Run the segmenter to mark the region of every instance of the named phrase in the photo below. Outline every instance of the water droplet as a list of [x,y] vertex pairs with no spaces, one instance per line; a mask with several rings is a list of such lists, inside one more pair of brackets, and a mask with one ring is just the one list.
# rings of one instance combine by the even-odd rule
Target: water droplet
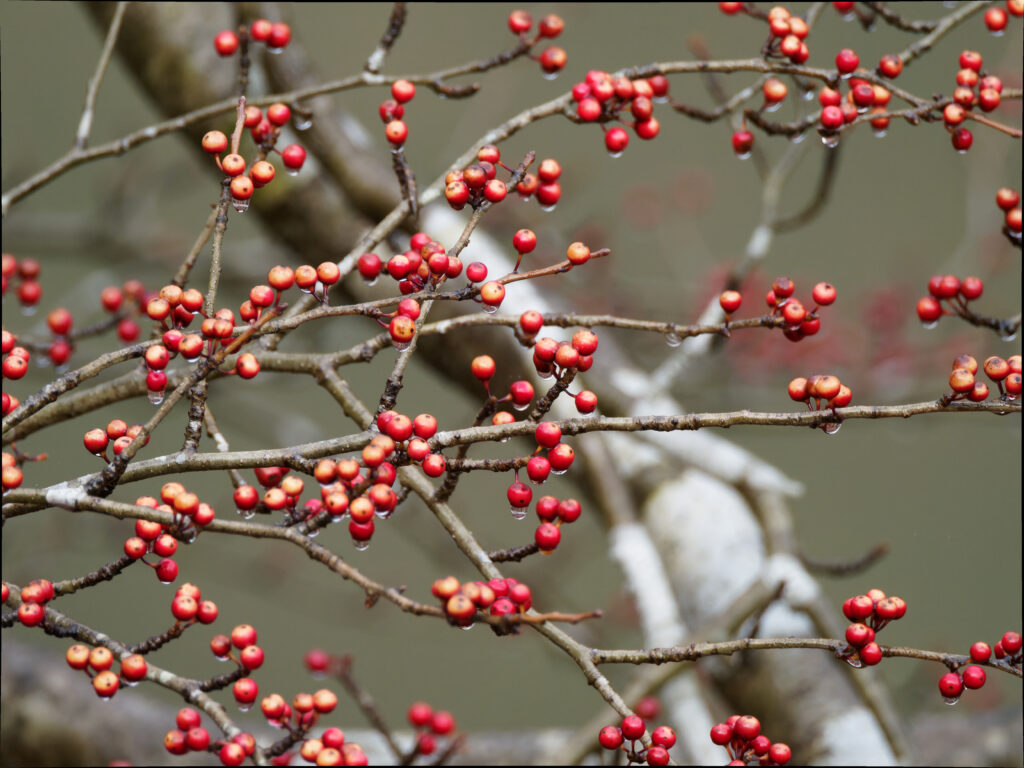
[[655,103],[668,103],[669,100],[667,96],[656,96],[651,99]]
[[849,72],[850,73],[844,73],[840,75],[840,79],[847,80],[851,78],[853,73]]
[[70,364],[63,364],[55,368],[55,374],[61,375],[67,372],[70,368]]
[[677,347],[683,342],[679,335],[673,332],[670,332],[665,335],[665,339],[666,343],[669,347]]
[[236,509],[236,511],[242,518],[246,520],[250,519],[254,517],[256,513],[253,509],[248,510]]
[[375,514],[378,519],[387,519],[390,515],[390,511],[386,510],[379,510],[375,509]]
[[564,469],[558,470],[552,468],[551,473],[558,476],[565,475],[568,470],[568,468]]
[[232,203],[235,210],[239,213],[243,213],[247,211],[249,207],[249,200],[242,200],[237,198],[233,198]]
[[357,551],[364,551],[368,549],[370,543],[368,540],[364,541],[358,540],[353,538],[352,541],[354,546]]
[[957,150],[957,153],[963,155],[967,154],[967,150],[965,149],[963,150]]
[[541,210],[546,212],[550,212],[554,210],[557,204],[553,204],[549,206],[540,205],[541,209]]
[[745,160],[750,158],[752,153],[749,151],[746,152],[737,154],[736,157],[741,160]]
[[623,154],[623,150],[621,150],[617,152],[610,152],[608,153],[610,157],[614,158],[618,158],[622,156]]
[[307,532],[307,537],[311,539],[316,538],[320,532],[320,528],[316,528]]
[[299,175],[300,169],[296,168],[290,168],[286,167],[286,173],[291,176],[295,176]]
[[375,277],[373,278],[365,281],[365,285],[370,286],[372,286],[378,283],[379,279],[379,277]]
[[959,697],[949,697],[943,696],[944,703],[948,705],[953,706],[957,704],[959,700]]
[[934,329],[938,324],[938,320],[930,322],[922,322],[923,329],[929,330]]
[[139,681],[133,681],[122,678],[121,684],[128,687],[136,687],[139,683]]
[[113,697],[100,697],[99,699],[102,703],[107,704],[111,702]]
[[825,135],[821,137],[822,144],[828,148],[834,148],[838,146],[839,140],[838,134],[832,134],[830,135]]
[[1017,336],[1017,330],[1013,330],[1012,332],[1008,332],[1004,334],[1001,334],[1001,339],[1007,342],[1011,342],[1015,340]]
[[285,49],[282,47],[272,47],[268,45],[267,50],[268,53],[276,55],[281,53]]
[[21,311],[24,316],[30,316],[34,315],[37,311],[37,305],[22,305]]
[[191,357],[185,357],[186,362],[190,364],[194,363],[198,360],[200,356],[198,354],[197,356]]
[[49,358],[43,355],[36,355],[35,360],[37,367],[41,368],[45,368],[49,366],[50,362]]
[[525,519],[527,515],[527,507],[510,507],[510,511],[515,520],[520,520]]
[[802,142],[806,137],[806,132],[803,132],[792,135],[789,138],[792,144],[798,144]]
[[558,77],[559,73],[558,71],[554,72],[543,72],[542,75],[544,79],[549,81],[554,80]]
[[393,346],[397,351],[401,352],[405,350],[410,346],[410,342],[401,342],[393,340],[392,341]]
[[249,711],[252,707],[251,703],[246,704],[238,703],[238,710],[244,713]]
[[858,669],[863,667],[863,664],[859,657],[855,656],[847,657],[846,656],[845,661],[852,667]]
[[194,529],[188,529],[183,535],[183,540],[186,544],[190,544],[195,542],[198,537],[198,531]]
[[160,583],[165,585],[169,585],[173,583],[173,580],[164,581],[161,578]]
[[820,425],[825,434],[831,435],[835,434],[839,431],[841,427],[841,423],[827,423]]
[[776,102],[770,103],[765,105],[762,111],[766,113],[772,113],[778,111],[782,105],[781,100]]
[[537,375],[542,379],[548,379],[552,378],[554,374],[553,371],[544,371],[546,372],[537,371]]
[[1004,32],[1004,30],[991,30],[990,32],[992,37],[998,37],[996,38],[1003,36]]
[[804,101],[812,101],[815,97],[815,89],[809,89],[801,91],[801,96]]
[[507,443],[511,440],[510,439],[509,437],[501,437],[503,438],[499,438],[499,442],[502,443]]
[[463,630],[470,630],[476,625],[471,623],[470,624],[464,625],[459,625],[459,628]]
[[148,399],[150,403],[154,405],[158,405],[162,403],[164,399],[164,390],[158,391],[148,391]]
[[519,404],[513,402],[513,408],[518,411],[525,411],[530,407],[531,403]]
[[875,129],[873,132],[876,138],[884,138],[887,133],[887,129]]
[[300,118],[297,117],[293,122],[294,128],[298,131],[306,131],[311,127],[312,123],[312,117]]
[[481,307],[485,313],[492,314],[496,313],[498,310],[498,306],[494,305],[489,305],[485,304]]

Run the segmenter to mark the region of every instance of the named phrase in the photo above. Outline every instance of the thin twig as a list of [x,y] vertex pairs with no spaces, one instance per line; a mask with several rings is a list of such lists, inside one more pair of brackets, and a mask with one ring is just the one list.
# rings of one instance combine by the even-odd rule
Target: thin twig
[[89,81],[84,108],[79,124],[73,149],[80,151],[86,147],[93,123],[96,98],[112,54],[121,26],[128,3],[123,1],[118,3],[115,9],[94,75]]

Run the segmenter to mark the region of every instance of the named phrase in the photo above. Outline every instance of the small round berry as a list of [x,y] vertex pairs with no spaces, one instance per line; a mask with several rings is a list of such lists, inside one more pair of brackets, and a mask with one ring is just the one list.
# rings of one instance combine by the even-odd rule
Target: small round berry
[[291,38],[291,32],[290,27],[286,24],[281,22],[272,24],[266,40],[267,48],[273,51],[278,51],[287,46]]
[[982,667],[975,665],[969,665],[963,670],[962,677],[964,687],[971,689],[978,689],[982,687],[986,680],[986,672]]
[[676,741],[676,735],[673,729],[668,726],[660,726],[652,732],[651,737],[653,743],[664,748],[669,749],[673,747]]
[[215,49],[220,56],[225,57],[232,55],[236,52],[239,46],[240,42],[236,33],[230,30],[224,30],[217,34],[214,40],[214,45]]
[[605,145],[609,152],[616,155],[624,150],[629,142],[629,136],[625,129],[619,126],[615,126],[607,131],[604,136]]
[[590,249],[584,243],[576,241],[572,243],[568,248],[566,254],[570,263],[577,266],[584,264],[589,260],[591,253]]
[[953,132],[952,137],[952,143],[954,148],[959,152],[963,153],[970,149],[973,142],[973,136],[971,131],[965,128],[960,128]]
[[537,244],[537,237],[533,230],[527,229],[519,229],[513,237],[513,245],[517,252],[521,254],[526,254],[532,252],[535,248]]
[[646,732],[646,727],[643,720],[635,715],[631,715],[624,718],[621,727],[622,734],[626,739],[633,740],[640,739]]
[[287,146],[281,151],[282,161],[287,168],[296,171],[302,167],[306,158],[306,152],[304,148],[297,144],[292,144]]
[[483,303],[490,307],[496,308],[503,302],[505,295],[505,286],[496,281],[490,281],[483,284],[480,289],[480,296]]
[[917,304],[916,309],[919,318],[923,323],[930,324],[937,321],[943,314],[942,308],[938,301],[930,296],[920,299]]
[[524,10],[513,10],[508,17],[508,26],[513,33],[519,34],[524,33],[530,29],[533,23],[531,14]]
[[474,376],[482,381],[487,381],[495,375],[496,366],[494,359],[488,355],[481,355],[474,358],[471,364],[471,369]]
[[560,544],[561,535],[560,529],[554,524],[547,522],[543,522],[537,528],[535,534],[535,540],[541,552],[551,552]]
[[754,136],[749,130],[741,130],[733,133],[731,141],[734,152],[742,157],[746,157],[751,151],[754,141]]
[[973,661],[978,662],[984,662],[988,661],[992,653],[991,647],[987,643],[979,641],[973,644],[970,649],[970,656]]
[[541,54],[539,60],[542,69],[547,73],[551,74],[556,73],[565,67],[568,58],[565,50],[555,45],[544,50]]
[[415,84],[407,80],[401,79],[392,84],[391,91],[393,99],[400,104],[404,104],[410,101],[414,98],[416,90]]
[[812,297],[816,303],[821,306],[826,306],[830,305],[835,301],[837,293],[834,286],[825,282],[820,282],[815,285],[812,291]]
[[899,76],[903,69],[903,62],[900,56],[893,54],[887,54],[882,57],[879,63],[878,70],[885,78],[893,79]]
[[652,766],[661,766],[668,765],[670,759],[669,752],[664,747],[655,745],[649,748],[645,754],[646,762]]
[[720,723],[712,727],[710,734],[711,741],[715,744],[722,746],[729,743],[732,738],[733,732],[733,728],[732,724]]
[[963,682],[959,674],[951,672],[943,675],[939,681],[939,689],[943,696],[947,698],[956,698],[960,696],[963,690]]
[[1022,644],[1022,639],[1020,634],[1011,631],[1004,634],[1001,639],[1000,642],[1005,652],[1009,655],[1014,655],[1021,650]]
[[97,674],[93,679],[93,687],[99,697],[104,698],[110,698],[116,693],[120,685],[120,681],[118,675],[110,670],[106,670]]
[[974,387],[975,380],[974,375],[968,369],[959,368],[953,370],[949,377],[949,385],[952,390],[957,393],[966,393],[971,391]]
[[746,741],[750,741],[760,734],[761,728],[761,724],[757,718],[749,715],[738,718],[734,725],[734,735],[737,737]]
[[598,399],[596,394],[589,390],[583,390],[575,396],[574,401],[578,412],[582,414],[592,413],[597,407]]
[[859,65],[860,61],[858,56],[852,49],[842,49],[836,56],[835,60],[836,66],[841,75],[848,75],[854,71]]
[[548,14],[541,19],[538,25],[538,32],[543,37],[554,38],[560,35],[564,29],[564,22],[562,18],[554,14]]
[[390,143],[395,146],[400,146],[406,141],[408,134],[408,129],[406,123],[400,120],[393,120],[386,125],[385,130],[385,136]]
[[768,756],[771,761],[779,765],[783,765],[791,759],[792,755],[790,747],[783,743],[774,743],[769,749]]
[[996,33],[1000,33],[1005,29],[1008,19],[1007,13],[1004,9],[997,7],[993,7],[986,10],[984,17],[984,21],[989,31]]
[[612,726],[607,726],[602,728],[599,734],[599,742],[603,748],[611,750],[618,749],[624,741],[622,732],[618,727]]
[[738,291],[732,290],[726,290],[719,296],[719,302],[722,309],[728,314],[735,312],[740,307],[742,300],[742,296]]
[[867,666],[873,666],[879,664],[883,656],[880,646],[873,641],[866,644],[859,649],[859,655],[862,662]]

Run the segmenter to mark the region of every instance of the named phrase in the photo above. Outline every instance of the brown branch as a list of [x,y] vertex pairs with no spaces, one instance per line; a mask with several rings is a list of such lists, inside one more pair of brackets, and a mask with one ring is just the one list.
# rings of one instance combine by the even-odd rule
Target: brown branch
[[407,10],[405,2],[396,2],[393,6],[387,27],[378,44],[365,63],[364,70],[370,73],[377,73],[394,43],[401,32],[406,20]]

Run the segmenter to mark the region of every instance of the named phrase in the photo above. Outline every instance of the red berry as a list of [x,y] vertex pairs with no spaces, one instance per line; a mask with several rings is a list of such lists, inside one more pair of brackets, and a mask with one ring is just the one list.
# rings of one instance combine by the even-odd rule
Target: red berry
[[664,748],[669,749],[674,746],[676,739],[676,735],[673,729],[668,726],[660,726],[652,732],[651,737],[653,743]]
[[738,719],[734,725],[734,735],[739,738],[748,741],[752,740],[761,733],[761,725],[759,721],[756,717],[748,715]]
[[529,486],[524,483],[518,481],[510,485],[507,492],[507,498],[511,506],[518,509],[523,509],[529,505],[532,499],[532,491]]
[[962,677],[964,687],[971,689],[978,689],[982,687],[986,680],[986,672],[982,667],[975,665],[969,665],[963,670]]
[[560,542],[561,536],[560,529],[554,524],[547,522],[543,522],[537,528],[535,534],[535,541],[542,552],[549,552],[554,550]]
[[957,151],[962,153],[968,151],[973,142],[973,136],[970,130],[964,128],[960,128],[953,132],[952,137],[952,142],[953,146]]
[[508,26],[513,33],[519,34],[528,31],[532,25],[532,18],[530,14],[523,10],[513,10],[508,17]]
[[954,699],[960,696],[963,690],[963,683],[959,674],[955,673],[947,673],[942,676],[939,681],[939,689],[943,696],[950,699]]
[[1000,33],[1004,30],[1007,24],[1008,16],[1004,9],[997,7],[987,9],[984,15],[984,20],[987,27],[991,32]]
[[643,720],[635,715],[625,717],[621,725],[622,735],[629,740],[635,740],[641,738],[647,730]]
[[735,153],[743,157],[747,156],[751,150],[754,142],[754,136],[750,131],[744,130],[733,132],[732,139],[732,145]]
[[266,41],[269,49],[273,51],[278,51],[287,46],[291,38],[291,31],[289,25],[282,23],[274,23],[270,28]]
[[879,72],[885,77],[890,79],[894,79],[902,72],[903,66],[903,61],[898,55],[892,54],[888,54],[881,58],[878,68]]
[[857,54],[852,49],[843,49],[836,55],[835,62],[837,68],[842,75],[847,75],[851,73],[858,67],[860,62]]
[[859,649],[859,655],[862,662],[868,666],[873,666],[879,664],[883,656],[882,652],[879,645],[873,641],[868,643]]
[[719,302],[722,309],[728,314],[735,312],[740,307],[742,300],[741,294],[737,291],[731,290],[727,290],[722,293],[719,298]]
[[1009,655],[1014,655],[1021,650],[1022,644],[1022,639],[1020,634],[1011,631],[1004,634],[1000,642],[1005,652]]
[[721,723],[716,725],[711,729],[710,734],[711,741],[717,745],[727,745],[732,738],[733,732],[733,727],[731,724]]
[[397,103],[403,104],[412,100],[415,96],[416,88],[412,82],[402,79],[392,84],[391,89],[392,96]]
[[599,743],[606,749],[612,750],[617,749],[623,744],[623,735],[620,729],[614,726],[607,726],[602,728],[599,734]]
[[820,282],[815,285],[812,291],[812,297],[817,305],[826,306],[831,304],[835,301],[837,293],[835,287],[828,283],[824,282]]
[[236,33],[230,30],[224,30],[216,35],[214,42],[214,46],[218,54],[223,57],[229,56],[235,53],[239,46],[240,41]]
[[292,144],[281,150],[282,161],[287,168],[296,171],[302,167],[306,158],[306,152],[303,147],[297,144]]
[[615,126],[607,131],[604,136],[605,145],[609,152],[616,155],[622,152],[628,144],[629,140],[629,136],[625,129],[619,126]]
[[918,301],[916,309],[918,316],[923,323],[929,324],[935,322],[942,316],[943,312],[942,308],[938,301],[930,296],[922,298]]
[[970,656],[973,661],[980,662],[988,661],[992,653],[991,647],[987,643],[978,641],[980,642],[973,643],[970,649]]

